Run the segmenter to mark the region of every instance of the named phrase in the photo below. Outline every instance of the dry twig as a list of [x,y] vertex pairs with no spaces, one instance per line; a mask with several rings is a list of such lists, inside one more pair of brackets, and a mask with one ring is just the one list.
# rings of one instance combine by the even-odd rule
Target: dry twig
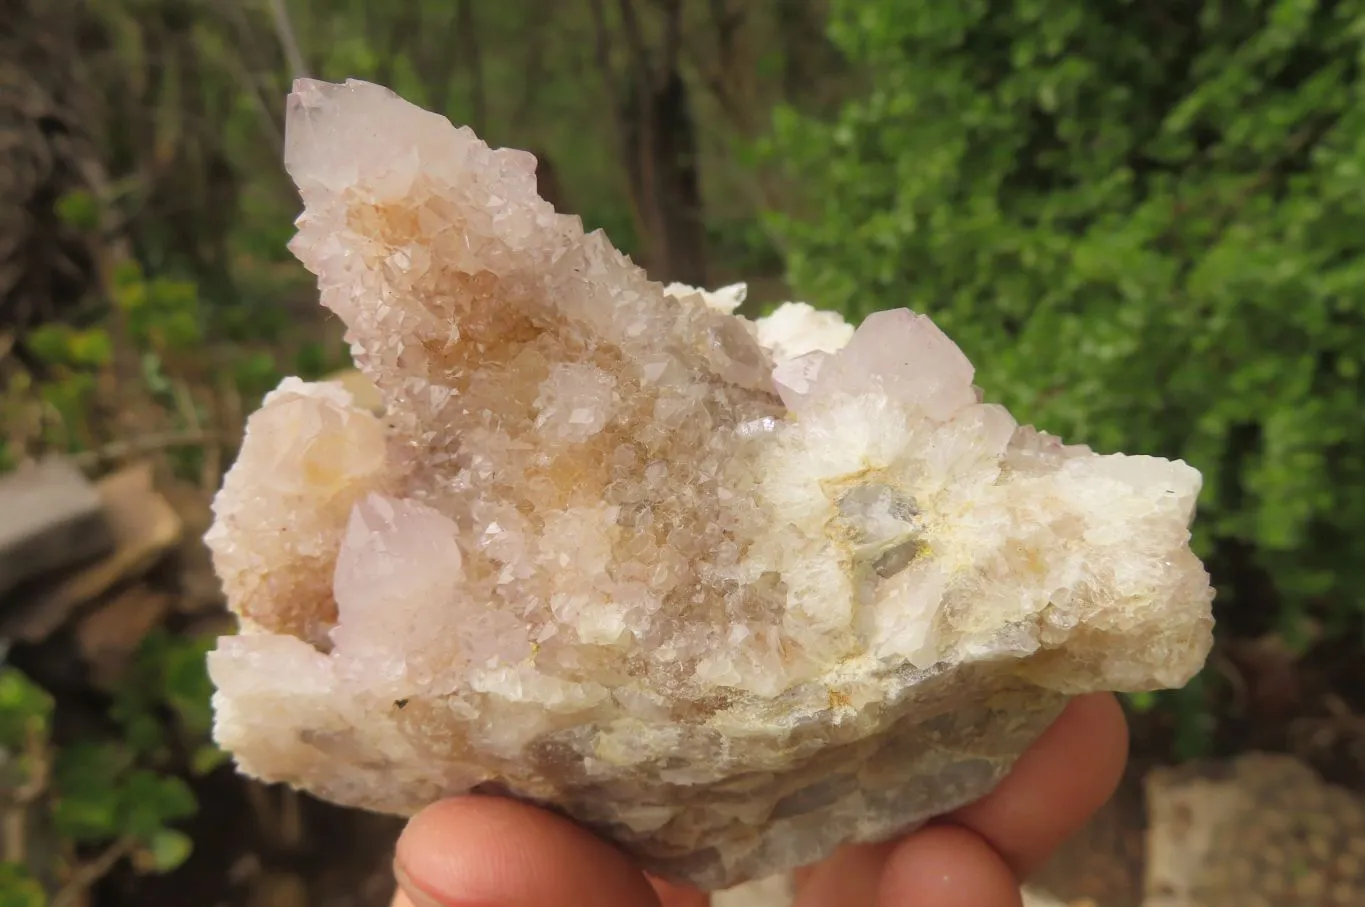
[[7,793],[4,799],[3,814],[0,818],[0,832],[3,836],[0,842],[3,846],[3,860],[8,863],[24,865],[27,856],[28,818],[30,808],[47,791],[51,770],[51,760],[44,735],[41,731],[31,728],[26,736],[23,755],[27,758],[29,771],[22,784]]
[[160,433],[124,440],[113,441],[99,448],[76,454],[72,459],[81,469],[91,469],[110,462],[177,447],[202,445],[224,442],[220,432],[207,429],[192,429],[183,431]]
[[77,907],[84,893],[112,870],[119,861],[132,853],[135,848],[135,842],[131,839],[125,838],[114,842],[93,859],[78,865],[67,882],[52,900],[51,907]]

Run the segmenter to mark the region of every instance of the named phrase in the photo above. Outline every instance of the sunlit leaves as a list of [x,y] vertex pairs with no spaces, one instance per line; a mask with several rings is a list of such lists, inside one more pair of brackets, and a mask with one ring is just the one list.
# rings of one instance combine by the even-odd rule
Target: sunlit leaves
[[197,806],[194,796],[184,780],[137,766],[135,754],[127,747],[115,742],[71,744],[61,749],[56,758],[53,778],[56,797],[53,809],[53,824],[60,834],[75,841],[95,843],[124,838],[150,843],[166,825],[193,815]]
[[31,875],[24,866],[13,862],[0,862],[0,907],[46,907],[47,899],[42,887]]
[[100,224],[100,206],[96,198],[87,190],[80,189],[68,192],[58,199],[55,205],[55,213],[64,223],[81,230],[92,230]]
[[134,854],[135,865],[144,872],[164,873],[176,869],[188,859],[193,850],[193,841],[186,833],[170,828],[160,828],[152,835],[146,847]]
[[[1365,3],[1286,0],[1178,6],[1045,0],[940,5],[922,0],[835,2],[830,35],[862,70],[866,89],[826,122],[779,110],[766,150],[769,162],[787,165],[809,196],[798,217],[777,218],[792,282],[805,297],[859,317],[876,308],[907,305],[930,313],[966,347],[988,392],[1031,421],[1105,449],[1139,450],[1190,459],[1207,479],[1195,543],[1218,573],[1226,542],[1249,544],[1287,612],[1327,604],[1357,610],[1365,571],[1352,546],[1365,532],[1365,424],[1361,361],[1365,338],[1365,119],[1359,38]],[[1227,583],[1219,601],[1232,603],[1239,589]]]
[[53,323],[36,327],[28,332],[26,340],[30,350],[49,365],[62,365],[77,369],[98,369],[109,364],[112,359],[113,346],[107,330],[99,327],[77,329],[65,324]]
[[49,728],[53,703],[51,696],[16,669],[7,667],[0,670],[0,747],[12,753],[20,751],[34,739],[45,739]]
[[[174,771],[179,753],[188,753],[188,770],[196,776],[214,770],[226,757],[209,743],[211,685],[203,662],[210,642],[201,638],[179,638],[158,629],[150,634],[136,652],[132,665],[114,692],[109,714],[117,730],[111,736],[61,740],[49,739],[53,697],[13,668],[0,671],[0,747],[6,751],[5,772],[25,769],[18,775],[4,779],[13,790],[33,782],[33,800],[48,809],[48,821],[56,834],[73,843],[110,848],[130,856],[136,869],[143,872],[168,872],[183,863],[193,849],[190,837],[175,825],[195,815],[198,801],[188,783]],[[23,878],[0,868],[0,907],[26,890]],[[39,774],[32,766],[38,763],[46,769]]]

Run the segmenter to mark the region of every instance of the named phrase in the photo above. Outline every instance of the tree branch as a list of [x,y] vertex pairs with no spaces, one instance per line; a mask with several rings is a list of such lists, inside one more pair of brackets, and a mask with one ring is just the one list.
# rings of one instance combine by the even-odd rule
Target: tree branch
[[610,28],[607,22],[603,0],[588,0],[595,28],[594,56],[603,81],[618,157],[626,172],[626,197],[634,224],[641,239],[646,241],[651,226],[646,199],[641,198],[639,174],[639,153],[632,141],[631,131],[625,119],[628,115],[626,101],[611,60],[610,45]]
[[113,843],[92,860],[79,865],[65,884],[52,900],[51,907],[74,907],[81,902],[86,891],[111,871],[119,861],[133,852],[135,845],[131,838],[123,838]]
[[[669,254],[667,250],[668,238],[660,208],[659,185],[655,164],[656,127],[655,116],[655,76],[650,66],[648,52],[641,24],[632,0],[617,0],[633,72],[634,102],[634,129],[624,131],[629,140],[623,151],[628,172],[636,176],[634,190],[638,197],[638,209],[642,215],[640,233],[651,253],[647,265],[658,272],[667,269]],[[662,78],[667,79],[672,71],[665,71]]]
[[663,62],[660,80],[664,81],[677,71],[681,53],[682,39],[682,0],[663,0],[663,10],[665,18],[662,53]]
[[620,13],[629,56],[636,80],[638,80],[637,91],[647,93],[652,89],[654,82],[653,73],[649,64],[649,56],[641,25],[632,0],[618,0]]
[[728,72],[732,71],[735,57],[735,36],[745,21],[745,12],[743,8],[733,10],[729,9],[726,0],[709,0],[708,7],[711,23],[716,33],[717,43],[722,69]]
[[[614,110],[619,106],[620,98],[610,57],[609,31],[602,0],[587,0],[595,25],[594,58],[604,82],[604,87],[608,96],[608,102]],[[613,116],[614,123],[618,117]]]

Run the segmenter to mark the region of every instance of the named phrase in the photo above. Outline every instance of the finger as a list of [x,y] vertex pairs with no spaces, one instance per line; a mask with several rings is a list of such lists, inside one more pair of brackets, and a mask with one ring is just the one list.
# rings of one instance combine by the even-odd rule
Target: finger
[[797,896],[793,907],[875,907],[881,878],[886,863],[896,845],[888,843],[873,845],[856,845],[841,847],[829,858],[813,866],[805,868],[797,874]]
[[[900,843],[887,859],[881,879],[875,907],[1022,907],[1019,883],[1008,865],[982,838],[964,827],[936,824],[913,834]],[[842,904],[832,900],[827,907]]]
[[710,907],[711,901],[710,896],[706,893],[692,888],[675,885],[666,881],[647,875],[648,880],[653,887],[662,907]]
[[953,813],[947,820],[975,831],[999,853],[1020,878],[1024,878],[1046,860],[1054,850],[1079,829],[1114,792],[1120,780],[1127,757],[1128,737],[1125,718],[1115,696],[1106,693],[1076,697],[1043,736],[1021,756],[1011,774],[988,796]]
[[558,816],[508,799],[474,796],[448,800],[431,806],[412,819],[398,841],[395,868],[401,888],[415,907],[662,907],[646,877],[617,850],[585,830]]

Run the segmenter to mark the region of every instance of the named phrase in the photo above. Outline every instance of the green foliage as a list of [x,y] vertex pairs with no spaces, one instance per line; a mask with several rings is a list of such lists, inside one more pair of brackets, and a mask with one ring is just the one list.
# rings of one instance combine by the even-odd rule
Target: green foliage
[[1195,678],[1182,689],[1163,692],[1160,697],[1174,721],[1175,736],[1173,744],[1174,754],[1179,761],[1191,760],[1207,756],[1211,751],[1216,720],[1210,709],[1207,695],[1209,683],[1206,677],[1202,675]]
[[857,318],[877,309],[904,305],[931,314],[979,366],[979,382],[1023,419],[1103,450],[1131,450],[1187,459],[1206,476],[1196,542],[1211,564],[1222,602],[1268,601],[1291,615],[1325,604],[1357,625],[1365,572],[1356,541],[1365,535],[1365,419],[1361,419],[1365,318],[1365,117],[1360,47],[1365,33],[1365,1],[1261,0],[1177,5],[1067,0],[835,0],[829,34],[862,73],[865,90],[828,122],[781,111],[766,151],[789,165],[811,191],[807,216],[774,220],[786,244],[791,281],[805,296]]
[[329,352],[323,343],[315,341],[308,341],[301,345],[295,357],[294,374],[305,380],[318,380],[334,370],[343,367],[343,363],[350,360],[341,357],[329,356]]
[[245,397],[258,400],[267,392],[278,384],[282,376],[273,353],[266,351],[258,351],[245,356],[234,363],[233,371],[235,384]]
[[174,728],[181,742],[194,742],[208,737],[212,719],[210,701],[213,688],[206,669],[206,657],[213,644],[211,637],[183,638],[158,628],[143,640],[125,677],[116,693],[112,713],[124,726],[125,739],[141,743],[140,751],[147,757],[158,757],[165,742],[160,736],[137,732],[136,724],[148,717],[155,718],[159,729],[164,725],[157,712],[162,709],[168,710],[175,718]]
[[[196,796],[179,772],[181,765],[194,774],[205,774],[221,764],[224,755],[209,743],[211,683],[204,668],[209,639],[179,637],[157,629],[144,640],[113,696],[109,713],[118,731],[109,737],[87,737],[58,745],[50,738],[53,698],[15,669],[0,670],[0,747],[30,764],[40,759],[50,765],[48,816],[53,831],[72,844],[123,848],[139,872],[169,872],[183,863],[192,851],[192,839],[174,825],[193,816],[197,808]],[[0,905],[44,905],[42,890],[16,866],[0,866]],[[40,776],[29,768],[11,786]]]
[[[147,721],[158,707],[169,706],[179,719],[174,723],[187,741],[203,750],[207,733],[207,679],[203,672],[204,643],[157,636],[139,654],[136,675],[117,696],[114,712],[122,731],[118,739],[84,739],[58,746],[52,736],[53,697],[14,668],[0,669],[0,750],[4,750],[4,784],[10,791],[32,788],[26,798],[46,805],[52,830],[72,844],[126,848],[139,872],[164,873],[185,862],[191,851],[190,837],[172,825],[193,815],[198,804],[185,781],[163,769],[168,755],[150,740],[160,740],[160,720]],[[41,884],[19,863],[0,863],[0,907],[44,907],[48,900]],[[156,684],[158,694],[146,694],[148,683]]]
[[147,278],[137,263],[130,260],[121,264],[114,277],[114,302],[125,318],[132,340],[140,348],[163,354],[193,350],[204,342],[203,314],[197,285],[193,282],[159,276]]
[[95,377],[87,372],[71,372],[40,386],[40,397],[49,408],[58,415],[59,421],[50,425],[46,438],[49,446],[74,452],[86,445],[84,439],[89,433],[86,425],[88,413],[95,393]]
[[67,193],[57,200],[55,207],[56,214],[62,221],[75,228],[88,231],[98,228],[101,214],[98,200],[87,190],[75,190]]
[[120,830],[123,799],[120,795],[119,782],[131,769],[132,757],[128,750],[114,743],[75,743],[63,748],[54,761],[53,781],[59,795],[53,807],[53,817],[56,830],[64,836],[81,843],[102,841],[116,836]]
[[45,740],[49,730],[53,705],[52,697],[44,690],[31,682],[24,674],[10,667],[0,669],[0,748],[12,753],[23,750],[34,739]]
[[138,862],[141,871],[160,873],[168,872],[178,867],[188,859],[193,849],[193,843],[190,837],[183,832],[169,828],[160,828],[151,838],[149,845]]
[[96,369],[106,366],[112,361],[113,345],[107,331],[99,327],[79,330],[65,324],[54,323],[34,327],[27,335],[29,349],[48,364],[65,366],[76,369]]
[[0,907],[45,907],[47,899],[42,887],[29,873],[24,866],[11,862],[0,862]]
[[189,817],[195,813],[196,803],[193,793],[181,778],[138,767],[135,754],[127,747],[113,742],[75,743],[62,748],[55,759],[53,779],[57,795],[52,812],[53,824],[58,833],[78,843],[99,843],[114,840],[131,840],[146,848],[152,847],[167,824]]

